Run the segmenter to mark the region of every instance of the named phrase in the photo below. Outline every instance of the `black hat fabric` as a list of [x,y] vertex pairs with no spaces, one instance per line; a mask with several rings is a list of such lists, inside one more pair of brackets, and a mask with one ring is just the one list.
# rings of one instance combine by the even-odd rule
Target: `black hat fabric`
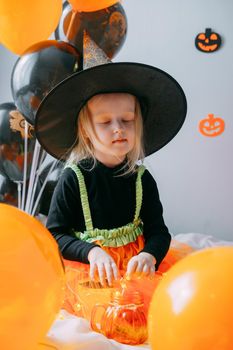
[[126,62],[120,63],[112,63],[102,64],[103,60],[100,65],[89,66],[85,69],[72,75],[53,88],[43,100],[38,109],[35,120],[35,129],[38,140],[44,149],[50,154],[56,158],[65,160],[76,142],[77,136],[77,120],[79,112],[89,99],[97,94],[106,93],[115,93],[122,92],[129,93],[137,97],[141,105],[143,121],[143,128],[145,155],[149,155],[159,150],[175,137],[184,122],[187,110],[187,105],[185,95],[181,87],[175,79],[165,72],[155,67],[146,64]]

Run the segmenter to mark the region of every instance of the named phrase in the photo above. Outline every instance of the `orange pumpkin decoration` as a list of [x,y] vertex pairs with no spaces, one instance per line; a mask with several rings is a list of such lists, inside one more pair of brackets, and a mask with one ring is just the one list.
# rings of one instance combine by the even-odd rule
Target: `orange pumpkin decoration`
[[219,135],[222,134],[225,129],[225,123],[223,119],[219,117],[214,117],[214,114],[208,114],[208,117],[200,121],[199,126],[199,130],[202,135],[210,137],[214,137]]
[[200,33],[196,36],[195,41],[195,45],[197,49],[203,52],[210,53],[215,51],[218,50],[221,45],[221,39],[220,35],[216,33],[211,31],[211,28],[206,28],[205,33]]

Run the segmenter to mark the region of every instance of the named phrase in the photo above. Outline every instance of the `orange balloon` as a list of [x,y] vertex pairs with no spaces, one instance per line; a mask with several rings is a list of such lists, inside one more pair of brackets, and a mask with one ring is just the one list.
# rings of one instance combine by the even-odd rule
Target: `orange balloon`
[[149,314],[149,340],[153,350],[158,350],[222,350],[228,350],[232,349],[233,343],[232,320],[233,310],[233,275],[232,271],[233,265],[233,247],[215,247],[193,253],[181,260],[172,267],[163,278],[154,293],[150,307]]
[[14,207],[3,204],[0,204],[0,314],[0,341],[2,349],[13,350],[29,350],[36,349],[38,343],[46,334],[62,304],[63,294],[64,271],[60,256],[56,242],[46,228],[38,221],[24,212]]
[[45,341],[44,343],[40,343],[38,344],[36,349],[34,350],[58,350],[57,347],[51,344],[47,344]]
[[120,1],[118,0],[68,0],[71,5],[75,11],[84,12],[92,12],[100,10],[111,6]]
[[35,43],[48,39],[58,25],[62,10],[62,0],[38,0],[34,1],[30,0],[22,0],[18,1],[14,0],[0,0],[0,31],[1,43],[14,53],[21,55],[26,49]]

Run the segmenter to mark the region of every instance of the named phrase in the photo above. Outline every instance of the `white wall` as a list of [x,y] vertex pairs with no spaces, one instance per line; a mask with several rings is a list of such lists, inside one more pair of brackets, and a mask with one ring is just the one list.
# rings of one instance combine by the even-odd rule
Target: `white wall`
[[[225,0],[126,0],[122,2],[128,18],[128,35],[124,46],[114,61],[135,61],[154,65],[174,76],[182,86],[186,94],[188,103],[188,112],[186,122],[177,136],[163,149],[148,158],[146,163],[156,179],[159,187],[161,199],[163,203],[165,220],[171,232],[175,234],[179,233],[194,232],[210,234],[220,238],[233,240],[233,164],[231,153],[233,146],[233,124],[232,120],[233,100],[232,92],[233,72],[233,23],[232,19],[233,9],[233,0]],[[12,100],[10,90],[10,77],[13,65],[17,57],[0,46],[0,103]],[[197,50],[194,45],[194,40],[197,33],[203,32],[206,28],[211,28],[222,36],[223,42],[221,49],[211,54],[205,54]],[[211,112],[224,119],[226,126],[225,132],[221,135],[214,138],[206,137],[200,134],[198,130],[198,122]]]

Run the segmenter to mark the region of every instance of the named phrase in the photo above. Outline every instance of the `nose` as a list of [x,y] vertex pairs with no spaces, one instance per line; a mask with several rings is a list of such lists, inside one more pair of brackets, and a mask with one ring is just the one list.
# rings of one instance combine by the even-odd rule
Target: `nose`
[[113,133],[116,134],[120,134],[120,136],[123,132],[123,130],[119,128],[115,129],[114,129]]
[[114,134],[117,133],[122,133],[124,128],[123,125],[124,124],[119,121],[115,121],[114,125],[113,126],[113,130]]

